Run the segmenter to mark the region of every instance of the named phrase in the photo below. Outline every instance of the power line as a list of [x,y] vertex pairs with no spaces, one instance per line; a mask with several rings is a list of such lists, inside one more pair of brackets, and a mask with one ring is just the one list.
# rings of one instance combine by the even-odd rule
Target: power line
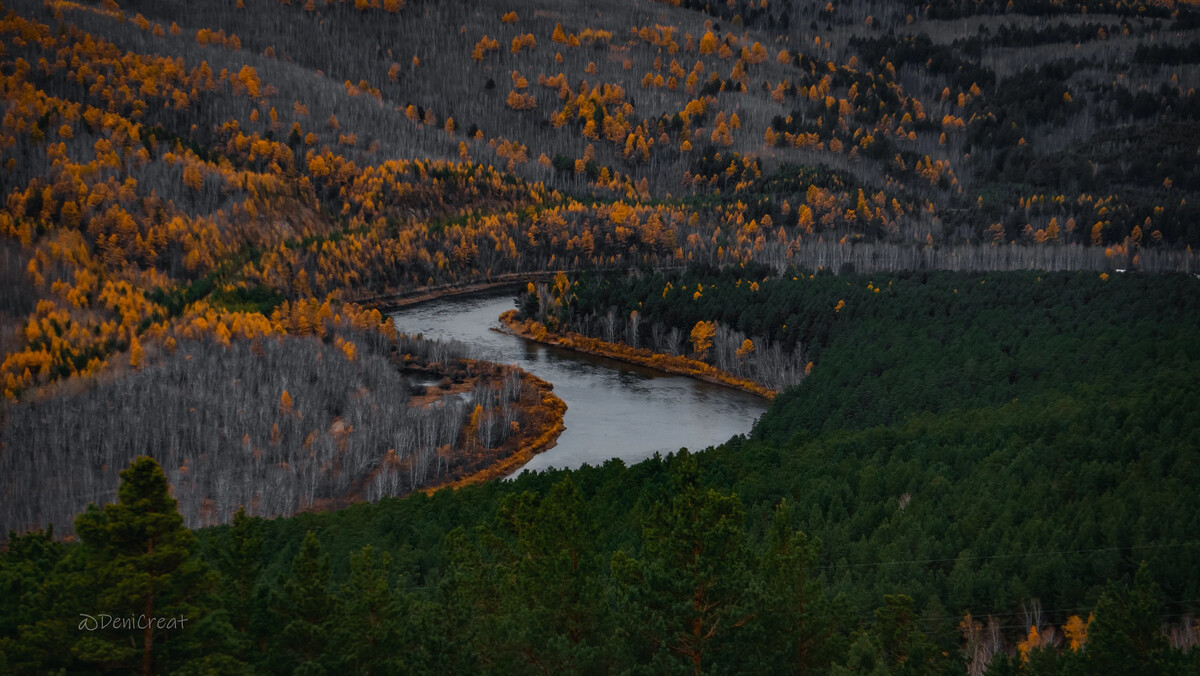
[[[1180,619],[1187,618],[1195,618],[1197,613],[1173,613],[1161,614],[1157,616],[1160,619],[1169,619],[1176,618]],[[1029,625],[1019,624],[1021,625],[1001,625],[994,628],[1001,630],[1012,630],[1016,629],[1025,630],[1030,629]],[[983,625],[982,630],[987,631],[990,627],[987,625]],[[1042,626],[1055,626],[1048,623]],[[1094,610],[1092,609],[1084,609],[1087,610]]]
[[915,560],[905,560],[844,564],[832,564],[812,567],[815,570],[824,570],[842,568],[874,567],[885,566],[915,564],[928,564],[964,561],[971,561],[1046,556],[1062,554],[1078,554],[1156,549],[1180,547],[1200,545],[1200,541],[1189,541],[1178,543],[1163,543],[1159,544],[1072,550],[1054,550],[1038,552],[1030,552],[1014,554],[1007,554]]
[[[991,618],[1008,618],[1039,614],[1043,615],[1061,613],[1081,614],[1085,612],[1095,611],[1095,606],[1085,607],[1064,608],[1056,609],[1044,609],[999,613],[989,612],[981,614],[971,612],[973,619],[980,620]],[[962,620],[966,613],[962,616],[956,615],[934,616],[917,616],[917,620],[921,622],[933,622],[947,620]],[[1178,612],[1162,614],[1158,617],[1167,618],[1174,617],[1178,618],[1195,617],[1199,614],[1195,611]],[[1192,599],[1176,601],[1163,601],[1162,605],[1180,605],[1200,603],[1200,599]],[[1003,625],[999,628],[1028,628],[1028,625]],[[864,616],[864,620],[873,618]]]

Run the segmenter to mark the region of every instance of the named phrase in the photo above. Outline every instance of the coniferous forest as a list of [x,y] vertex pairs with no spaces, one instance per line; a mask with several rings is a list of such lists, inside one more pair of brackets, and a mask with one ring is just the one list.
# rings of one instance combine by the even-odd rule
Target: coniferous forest
[[[211,0],[0,0],[0,674],[284,674],[1200,674],[1200,213],[1200,6],[1191,0],[563,0]],[[515,474],[572,432],[562,387],[469,342],[405,331],[391,313],[480,289],[509,293],[512,309],[494,327],[523,341],[706,379],[769,399],[765,414],[715,445]]]

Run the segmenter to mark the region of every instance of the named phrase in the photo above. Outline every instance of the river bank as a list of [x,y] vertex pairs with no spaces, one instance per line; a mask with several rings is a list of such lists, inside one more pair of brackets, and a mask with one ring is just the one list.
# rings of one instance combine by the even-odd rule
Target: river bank
[[618,343],[611,343],[572,332],[551,333],[540,322],[517,319],[517,310],[509,310],[500,315],[500,322],[515,335],[527,340],[648,367],[674,374],[687,376],[747,392],[769,400],[774,398],[778,392],[753,381],[738,377],[704,362],[686,357],[656,353],[644,348],[634,348]]
[[[681,448],[700,449],[749,432],[755,419],[765,411],[767,402],[762,397],[707,380],[669,373],[665,370],[554,347],[521,338],[505,328],[497,319],[503,311],[514,308],[513,295],[504,289],[481,293],[458,294],[415,305],[393,314],[398,332],[470,346],[475,355],[494,363],[510,364],[553,384],[553,394],[567,406],[562,418],[563,429],[525,464],[510,460],[514,472],[577,468],[586,464],[599,465],[615,458],[632,465],[656,454],[676,452]],[[551,426],[547,424],[534,431],[522,420],[522,433],[529,447]],[[473,473],[464,470],[446,484]],[[429,377],[425,382],[434,384],[434,392],[439,381]]]
[[495,449],[481,449],[475,452],[475,470],[465,475],[419,489],[428,495],[444,489],[457,489],[510,475],[525,465],[536,455],[553,448],[559,436],[565,429],[563,419],[567,408],[565,403],[553,393],[553,384],[522,370],[524,382],[532,387],[526,389],[518,405],[526,424],[516,436],[511,437]]

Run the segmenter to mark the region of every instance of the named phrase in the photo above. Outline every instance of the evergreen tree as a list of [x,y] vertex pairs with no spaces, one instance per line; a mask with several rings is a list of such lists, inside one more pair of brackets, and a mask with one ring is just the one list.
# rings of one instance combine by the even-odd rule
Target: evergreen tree
[[54,540],[52,530],[31,532],[20,536],[10,532],[6,548],[0,559],[0,673],[19,673],[29,671],[48,671],[65,666],[70,655],[64,655],[61,649],[78,635],[73,623],[60,621],[55,609],[57,597],[63,591],[62,577],[56,570],[67,548]]
[[754,621],[747,625],[748,636],[740,643],[756,646],[756,650],[746,652],[747,665],[757,672],[792,673],[810,673],[828,665],[836,655],[843,654],[847,647],[841,636],[849,636],[851,627],[841,626],[840,615],[836,615],[812,572],[818,557],[819,543],[812,541],[802,532],[792,529],[793,506],[785,500],[777,506],[758,560],[752,590]]
[[327,558],[314,532],[308,531],[292,564],[290,575],[282,581],[282,593],[278,601],[277,614],[282,628],[278,639],[279,659],[273,664],[279,672],[312,676],[329,673],[327,649],[330,642],[332,625],[337,609],[336,599],[329,593],[330,570]]
[[[93,505],[76,519],[75,528],[82,542],[74,583],[76,587],[96,590],[92,601],[96,619],[88,622],[98,627],[76,641],[72,651],[84,662],[106,669],[127,669],[146,675],[167,671],[191,657],[189,641],[197,641],[208,612],[208,595],[215,587],[215,577],[194,553],[194,535],[184,526],[162,470],[154,460],[145,456],[136,459],[122,474],[117,503],[98,508]],[[117,625],[105,627],[100,614],[113,617]]]
[[861,632],[855,638],[850,645],[846,661],[842,664],[834,664],[829,672],[835,676],[861,675],[866,676],[887,676],[891,673],[886,664],[877,637],[867,632]]
[[445,538],[445,547],[450,563],[449,570],[438,590],[440,611],[435,622],[437,628],[436,637],[427,637],[426,644],[430,646],[440,672],[476,672],[496,657],[488,653],[488,649],[497,644],[495,623],[489,620],[498,613],[499,592],[494,554],[478,544],[477,538],[471,537],[461,525],[449,531]]
[[223,607],[228,613],[230,623],[237,634],[239,656],[250,662],[252,651],[261,654],[267,633],[271,630],[264,596],[266,590],[261,581],[264,554],[260,519],[247,516],[244,509],[239,509],[226,532],[225,540],[215,556],[215,564],[221,575],[220,593]]
[[1098,600],[1092,621],[1088,624],[1087,639],[1084,649],[1087,671],[1118,676],[1166,672],[1168,644],[1161,628],[1161,605],[1157,585],[1152,581],[1147,564],[1143,563],[1136,572],[1133,586],[1110,584]]
[[931,674],[940,672],[945,665],[944,656],[920,629],[917,625],[913,599],[905,595],[884,595],[884,605],[875,610],[875,621],[870,631],[878,637],[884,661],[892,674]]
[[612,574],[621,583],[622,600],[630,617],[625,629],[633,634],[637,659],[660,673],[701,673],[710,668],[722,649],[734,647],[733,636],[753,615],[745,605],[748,580],[747,552],[744,540],[744,512],[739,498],[700,487],[696,458],[685,450],[677,456],[671,479],[673,496],[653,510],[643,526],[643,558],[635,559],[620,550],[612,558]]
[[390,584],[392,557],[387,553],[379,554],[370,544],[359,552],[350,554],[350,581],[342,587],[342,601],[335,633],[337,652],[343,665],[352,673],[369,675],[398,673],[399,668],[397,655],[407,652],[408,645],[402,640],[403,605]]
[[505,646],[517,655],[522,668],[534,667],[556,673],[590,671],[599,668],[605,636],[606,607],[603,600],[599,563],[595,549],[596,530],[589,507],[569,476],[552,486],[544,498],[528,492],[508,497],[502,504],[493,539],[501,553],[499,568]]
[[923,675],[943,673],[950,674],[962,673],[962,665],[949,665],[946,653],[939,650],[919,628],[913,611],[914,603],[910,596],[899,595],[884,595],[884,605],[875,610],[873,624],[861,629],[850,645],[844,662],[832,665],[831,673],[839,676],[851,674],[902,674]]

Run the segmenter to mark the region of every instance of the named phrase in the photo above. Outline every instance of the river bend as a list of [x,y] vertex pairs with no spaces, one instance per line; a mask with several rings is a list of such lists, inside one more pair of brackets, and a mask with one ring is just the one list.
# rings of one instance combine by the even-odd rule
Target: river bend
[[755,419],[764,412],[768,403],[754,395],[688,377],[666,374],[644,367],[531,342],[493,329],[499,327],[498,315],[515,307],[512,290],[444,298],[401,309],[393,315],[398,331],[410,334],[420,333],[429,338],[457,340],[469,346],[479,358],[516,365],[553,384],[555,393],[568,405],[564,419],[565,429],[553,448],[536,456],[523,469],[575,468],[585,464],[598,465],[613,457],[632,464],[658,453],[673,452],[685,447],[693,451],[724,442],[736,434],[748,433]]

